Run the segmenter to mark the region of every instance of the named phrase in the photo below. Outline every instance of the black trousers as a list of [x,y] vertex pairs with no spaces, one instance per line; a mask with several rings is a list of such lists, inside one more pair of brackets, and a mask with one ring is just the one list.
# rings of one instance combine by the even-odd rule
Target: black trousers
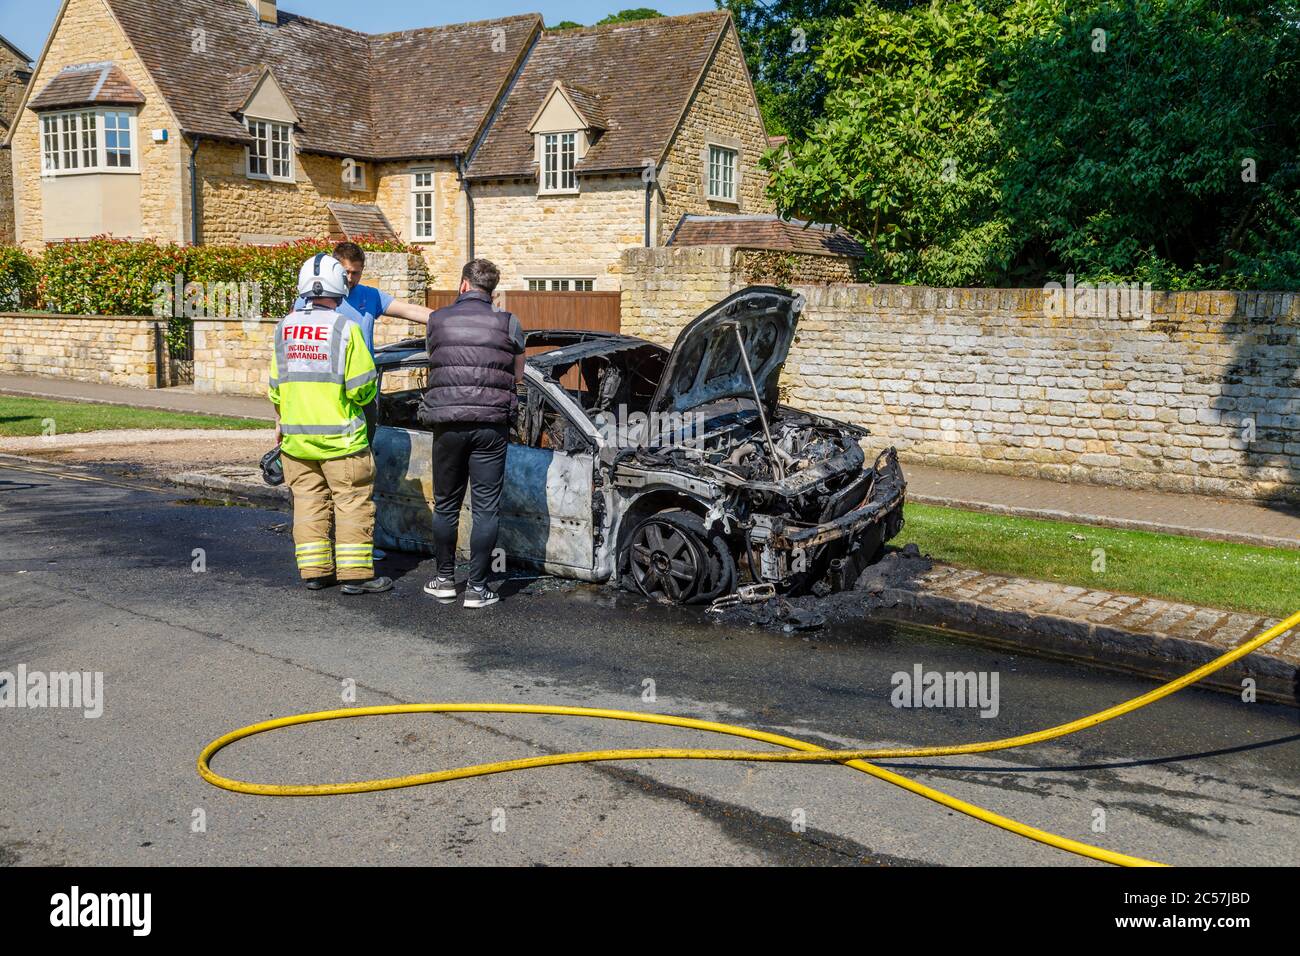
[[471,504],[472,516],[470,585],[479,588],[487,587],[489,570],[498,535],[499,512],[508,442],[508,427],[504,424],[441,424],[434,427],[432,464],[435,489],[433,532],[439,577],[454,576],[459,516],[468,483],[471,487]]

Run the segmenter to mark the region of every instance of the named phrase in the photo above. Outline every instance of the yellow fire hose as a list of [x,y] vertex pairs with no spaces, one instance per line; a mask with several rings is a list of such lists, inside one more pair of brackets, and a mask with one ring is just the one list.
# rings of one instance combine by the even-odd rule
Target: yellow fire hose
[[[969,803],[866,761],[870,759],[933,757],[982,753],[1031,745],[1081,731],[1152,704],[1224,668],[1300,624],[1300,611],[1214,660],[1139,697],[1066,724],[1010,738],[970,744],[898,749],[828,750],[806,741],[734,725],[666,715],[580,707],[483,703],[433,703],[375,706],[316,712],[263,721],[232,731],[206,745],[198,759],[198,772],[209,784],[238,793],[273,796],[311,796],[348,794],[401,788],[525,769],[588,762],[659,759],[699,759],[781,763],[838,762],[967,815],[1044,844],[1104,862],[1127,866],[1158,866],[1162,864],[1093,846],[1032,827]],[[783,747],[795,752],[666,748],[608,750],[554,754],[389,778],[331,784],[286,785],[249,783],[222,777],[210,768],[211,758],[223,748],[246,737],[289,726],[346,718],[417,713],[497,713],[588,717],[665,725],[746,738]]]

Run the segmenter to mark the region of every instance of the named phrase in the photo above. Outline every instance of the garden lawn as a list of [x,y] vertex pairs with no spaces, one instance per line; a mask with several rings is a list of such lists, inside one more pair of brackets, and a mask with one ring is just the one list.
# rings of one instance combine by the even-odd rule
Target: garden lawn
[[0,437],[38,436],[47,433],[47,421],[52,421],[55,434],[66,434],[108,430],[143,429],[265,429],[272,426],[266,421],[118,406],[0,395]]
[[1045,580],[1089,588],[1147,596],[1196,605],[1285,617],[1300,608],[1300,550],[1274,549],[1181,536],[997,515],[921,504],[906,505],[906,528],[895,544],[914,542],[937,561],[995,573]]

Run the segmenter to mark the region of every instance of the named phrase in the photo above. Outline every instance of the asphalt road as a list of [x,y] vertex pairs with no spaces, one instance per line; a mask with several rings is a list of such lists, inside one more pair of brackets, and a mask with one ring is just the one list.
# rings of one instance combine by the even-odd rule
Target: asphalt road
[[[389,563],[398,585],[391,594],[360,598],[304,591],[296,582],[285,512],[187,501],[184,494],[0,469],[0,670],[103,672],[104,713],[93,720],[72,709],[0,709],[0,864],[973,864],[1096,865],[988,826],[844,767],[655,761],[562,767],[358,796],[284,799],[235,795],[200,780],[194,761],[203,744],[230,729],[274,716],[343,706],[343,682],[355,681],[357,705],[441,700],[556,703],[673,713],[743,724],[844,747],[954,742],[1007,736],[1063,722],[1141,693],[1154,682],[1070,662],[1041,659],[931,629],[867,622],[804,635],[732,628],[601,588],[550,581],[513,581],[501,606],[477,612],[437,605],[420,593],[430,568],[405,557]],[[1300,711],[1193,689],[1129,717],[1059,741],[990,757],[888,762],[891,768],[978,804],[1063,835],[1172,864],[1294,865],[1300,861]],[[674,729],[561,718],[420,715],[317,724],[242,741],[216,757],[218,772],[255,781],[312,782],[384,776],[539,753],[626,746],[745,746],[742,742]],[[1000,692],[996,718],[963,708],[896,708],[891,704],[892,674],[923,670],[997,672]],[[203,549],[207,569],[194,571],[195,549]]]

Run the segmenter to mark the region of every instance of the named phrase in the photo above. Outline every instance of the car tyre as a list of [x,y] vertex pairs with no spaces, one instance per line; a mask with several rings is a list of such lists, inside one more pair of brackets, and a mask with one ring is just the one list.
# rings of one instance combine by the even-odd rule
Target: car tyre
[[634,528],[625,550],[624,561],[633,584],[643,595],[664,603],[691,605],[705,603],[734,589],[737,577],[736,565],[729,546],[721,535],[707,532],[700,516],[681,510],[672,510],[649,516]]

